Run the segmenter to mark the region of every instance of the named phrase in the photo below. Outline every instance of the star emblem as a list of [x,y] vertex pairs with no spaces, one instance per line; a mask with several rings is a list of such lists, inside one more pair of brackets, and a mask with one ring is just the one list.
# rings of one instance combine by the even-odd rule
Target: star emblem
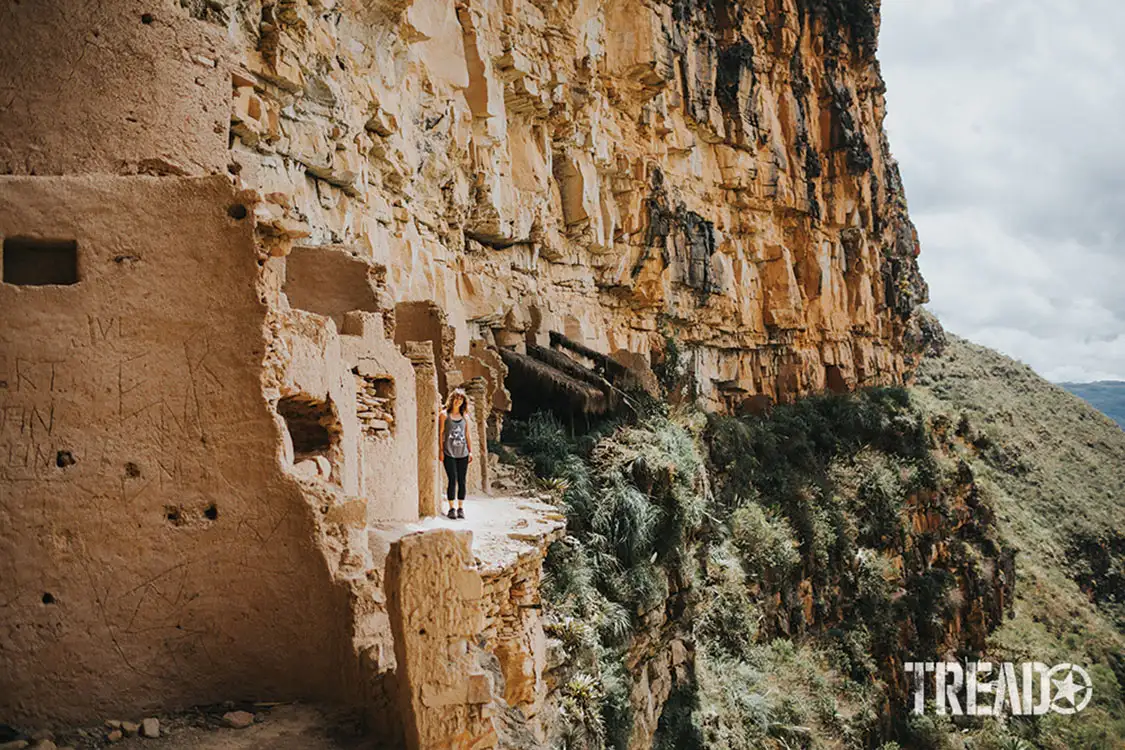
[[[1092,682],[1087,672],[1081,667],[1075,664],[1058,664],[1050,670],[1049,676],[1056,689],[1052,700],[1051,707],[1056,713],[1065,714],[1071,714],[1076,713],[1084,709],[1092,696]],[[1056,673],[1066,673],[1065,679],[1054,679]],[[1081,678],[1078,683],[1075,679],[1075,673]]]

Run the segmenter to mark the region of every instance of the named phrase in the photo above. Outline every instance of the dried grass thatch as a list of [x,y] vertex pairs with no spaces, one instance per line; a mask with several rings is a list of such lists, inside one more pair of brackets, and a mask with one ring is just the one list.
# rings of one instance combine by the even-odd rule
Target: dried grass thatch
[[603,373],[612,383],[617,378],[628,374],[628,368],[604,354],[583,345],[571,339],[557,331],[550,331],[549,335],[551,346],[566,349],[592,361],[597,371]]
[[603,377],[593,370],[576,361],[561,351],[547,348],[532,344],[527,344],[527,351],[528,355],[576,379],[594,386],[604,392],[610,390],[610,385]]
[[500,349],[500,355],[509,369],[506,382],[513,395],[513,400],[546,402],[545,406],[562,406],[572,412],[585,414],[600,415],[606,413],[610,405],[605,391],[592,383],[574,376],[539,359],[512,350]]

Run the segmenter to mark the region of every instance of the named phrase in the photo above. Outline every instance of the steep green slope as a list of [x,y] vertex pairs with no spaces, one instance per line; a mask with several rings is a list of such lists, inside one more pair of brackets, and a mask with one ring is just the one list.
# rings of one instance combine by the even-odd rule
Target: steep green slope
[[1125,430],[1125,382],[1119,381],[1102,381],[1087,383],[1064,383],[1060,384],[1063,388],[1085,400],[1100,411],[1110,417]]
[[997,353],[951,336],[943,352],[923,360],[914,389],[917,402],[939,423],[959,435],[963,453],[983,485],[990,490],[1002,537],[1017,549],[1015,615],[990,636],[988,653],[998,660],[1080,663],[1089,667],[1094,681],[1094,697],[1089,709],[1073,717],[1051,715],[1019,727],[1028,738],[1047,748],[1125,747],[1125,505],[1125,431],[1082,400],[1037,376],[1031,369]]
[[[642,416],[574,440],[549,416],[513,424],[507,434],[537,473],[567,515],[570,535],[548,557],[546,628],[567,655],[554,677],[560,698],[556,745],[569,748],[909,748],[913,749],[1120,748],[1125,737],[1123,587],[1122,492],[1125,488],[1125,433],[1084,403],[1008,358],[953,338],[921,365],[915,386],[809,398],[758,417],[719,417],[652,403]],[[1092,673],[1095,697],[1080,715],[1004,719],[911,716],[904,661],[950,659],[1081,664]],[[650,689],[662,653],[685,645],[693,655],[691,670],[677,669],[654,736],[639,718]]]

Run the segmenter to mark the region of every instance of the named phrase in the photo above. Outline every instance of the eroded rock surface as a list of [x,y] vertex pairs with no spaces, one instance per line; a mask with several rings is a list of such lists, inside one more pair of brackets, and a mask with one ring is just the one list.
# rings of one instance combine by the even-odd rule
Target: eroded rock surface
[[[13,82],[0,122],[0,163],[7,172],[144,171],[181,174],[227,170],[250,200],[265,255],[284,258],[294,245],[338,245],[387,269],[386,292],[399,302],[433,300],[456,331],[456,354],[468,354],[471,341],[544,344],[553,329],[606,353],[625,352],[660,359],[669,332],[686,348],[695,385],[712,406],[732,406],[757,393],[783,399],[808,391],[898,380],[912,364],[904,339],[926,290],[915,265],[918,245],[885,135],[883,83],[873,54],[879,10],[860,0],[747,0],[713,3],[602,0],[591,2],[388,0],[285,0],[276,2],[187,3],[154,9],[135,2],[109,12],[90,8],[69,15],[52,41],[59,60],[118,54],[112,65],[74,62],[67,84],[79,93],[54,99],[44,94],[57,69],[9,44],[2,65]],[[2,12],[14,38],[43,36],[53,19],[16,5]],[[75,121],[94,127],[70,134]]]
[[[466,559],[459,536],[441,553],[481,579],[481,595],[447,636],[486,642],[440,692],[466,699],[454,725],[427,725],[418,673],[436,662],[395,632],[418,613],[387,607],[391,580],[401,597],[454,596],[446,568],[435,572],[432,592],[388,575],[386,559],[410,562],[380,534],[440,511],[434,415],[451,386],[467,389],[478,454],[516,404],[505,384],[509,361],[551,370],[588,404],[606,396],[603,377],[625,377],[656,389],[654,370],[680,377],[707,408],[739,410],[809,392],[900,380],[909,372],[918,335],[913,310],[926,294],[915,263],[918,245],[885,136],[883,86],[874,56],[878,11],[860,0],[744,0],[736,2],[477,0],[127,0],[109,5],[63,0],[0,7],[0,235],[3,240],[0,348],[0,714],[19,719],[73,721],[246,697],[325,700],[359,705],[383,741],[503,743],[516,736],[542,739],[543,663],[536,597],[544,535],[529,530],[533,550],[493,567]],[[483,459],[471,464],[470,489],[487,493],[493,468]],[[558,344],[601,367],[595,375],[559,359]],[[656,685],[678,666],[664,659],[652,668]],[[659,711],[654,703],[638,731],[649,736]]]

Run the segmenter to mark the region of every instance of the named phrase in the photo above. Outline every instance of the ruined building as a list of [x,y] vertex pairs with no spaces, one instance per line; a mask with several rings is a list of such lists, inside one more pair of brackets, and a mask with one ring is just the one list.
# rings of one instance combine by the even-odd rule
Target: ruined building
[[[883,132],[883,86],[874,56],[878,11],[862,0],[563,0],[123,0],[111,4],[55,0],[4,4],[0,16],[0,238],[0,716],[81,721],[146,705],[171,708],[248,696],[326,700],[363,708],[376,730],[419,747],[468,736],[488,747],[496,701],[532,720],[543,691],[534,604],[539,558],[559,525],[540,508],[518,556],[499,568],[475,565],[465,533],[401,534],[438,509],[435,416],[450,386],[467,387],[481,450],[507,414],[546,394],[588,414],[612,407],[617,376],[649,388],[674,347],[692,396],[707,408],[732,410],[810,392],[901,380],[912,366],[913,309],[926,296],[900,181]],[[488,492],[490,463],[473,462],[469,488]],[[433,645],[451,640],[475,645],[450,660]],[[455,704],[437,723],[426,710]]]

